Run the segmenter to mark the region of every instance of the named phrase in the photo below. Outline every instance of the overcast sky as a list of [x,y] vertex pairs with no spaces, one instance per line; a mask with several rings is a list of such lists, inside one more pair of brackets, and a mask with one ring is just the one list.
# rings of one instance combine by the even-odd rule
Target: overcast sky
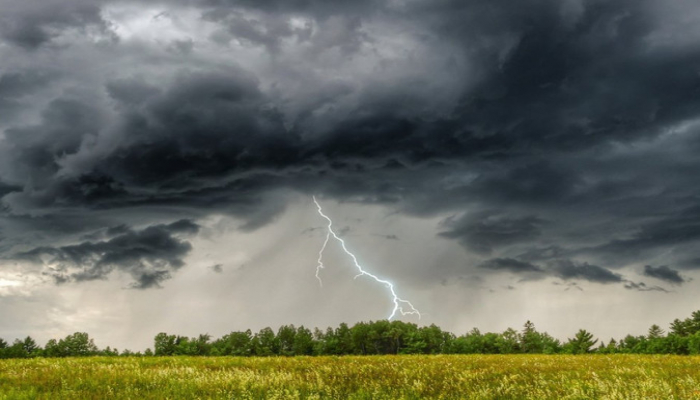
[[423,317],[405,316],[402,321],[438,325],[459,335],[477,326],[483,331],[500,331],[532,320],[536,327],[564,340],[583,327],[603,339],[644,333],[653,322],[665,326],[699,308],[700,227],[700,7],[695,0],[530,0],[516,2],[501,0],[216,0],[188,1],[0,0],[0,336],[8,340],[32,334],[39,342],[86,330],[99,345],[143,350],[157,333],[222,335],[234,330],[289,324],[324,327],[389,317],[393,305],[385,287],[360,276],[335,240],[328,243],[319,285],[314,273],[327,228],[312,200],[314,194],[363,268],[394,283],[398,296],[411,301]]

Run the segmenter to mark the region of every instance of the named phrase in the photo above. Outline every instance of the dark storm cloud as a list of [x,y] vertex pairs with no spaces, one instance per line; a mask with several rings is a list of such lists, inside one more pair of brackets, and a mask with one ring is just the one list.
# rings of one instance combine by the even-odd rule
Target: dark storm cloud
[[490,254],[494,248],[530,240],[537,237],[541,234],[540,227],[544,221],[533,216],[518,218],[512,218],[490,212],[475,214],[467,214],[457,219],[451,218],[442,222],[449,230],[441,232],[439,236],[458,240],[464,246],[478,253],[485,254]]
[[664,265],[657,267],[646,265],[643,272],[645,276],[647,276],[662,280],[675,285],[681,285],[687,281],[675,270]]
[[683,268],[684,267],[690,269],[700,269],[700,256],[699,258],[695,258],[683,260],[681,264]]
[[36,189],[40,190],[48,187],[58,171],[60,167],[57,162],[62,155],[74,153],[78,150],[85,136],[95,134],[102,128],[99,110],[79,100],[59,98],[51,101],[41,114],[41,123],[6,129],[4,133],[5,139],[4,148],[5,156],[12,159],[10,176],[19,182],[23,182],[29,190]]
[[579,263],[569,260],[559,260],[553,264],[552,272],[558,277],[565,280],[578,279],[584,280],[597,283],[619,283],[624,281],[622,276],[602,267],[585,263]]
[[[534,89],[539,99],[547,103],[547,119],[522,123],[543,124],[527,128],[517,121],[531,118],[531,113],[497,99],[492,102],[494,108],[520,114],[511,118],[485,113],[474,102],[464,103],[448,120],[428,121],[396,115],[395,99],[385,104],[378,100],[391,93],[376,93],[361,104],[362,113],[352,114],[321,139],[299,142],[294,131],[286,132],[281,123],[281,115],[273,108],[263,110],[266,98],[259,90],[252,75],[237,70],[230,75],[218,72],[178,77],[177,85],[164,94],[142,82],[127,81],[111,82],[107,87],[111,96],[126,105],[133,105],[151,98],[150,102],[132,113],[124,113],[128,137],[144,134],[144,139],[132,143],[113,155],[105,164],[116,161],[117,165],[101,169],[132,168],[154,174],[136,174],[128,170],[123,174],[133,180],[136,175],[151,182],[169,181],[181,174],[196,177],[213,173],[225,174],[233,169],[227,164],[239,164],[238,169],[269,167],[281,169],[333,159],[332,169],[361,173],[369,162],[397,159],[415,162],[434,159],[487,155],[497,152],[506,161],[495,173],[483,173],[468,190],[476,194],[499,200],[516,197],[521,201],[542,202],[569,199],[580,179],[571,167],[542,160],[518,161],[524,148],[517,143],[522,139],[536,147],[555,145],[557,138],[549,136],[549,132],[558,132],[567,127],[551,119],[551,111],[566,106],[546,93],[554,92],[566,95],[567,91],[557,85],[541,87],[542,82],[524,83],[519,75],[536,69],[542,60],[560,56],[548,53],[548,57],[518,55],[525,43],[521,41],[507,59],[514,67],[497,72],[490,78],[503,84],[517,86],[511,95],[504,96],[510,101],[521,100],[522,92]],[[553,29],[559,11],[543,2],[530,11],[511,14],[505,7],[495,14],[505,21],[525,20],[540,10],[549,7],[540,30]],[[590,11],[592,20],[620,10],[616,8],[608,9],[596,3]],[[585,25],[557,45],[564,48],[579,35],[586,35]],[[524,41],[546,47],[552,39],[544,35]],[[615,135],[600,137],[585,135],[593,143],[615,139]],[[482,9],[477,6],[472,9],[450,5],[472,15]],[[170,155],[154,169],[153,156]],[[484,132],[484,125],[490,123],[511,125],[506,129],[495,126]],[[247,143],[236,142],[237,131],[244,132]],[[591,61],[592,54],[579,49],[585,55],[582,59]],[[537,135],[548,135],[545,143],[540,143]],[[572,70],[588,66],[584,64],[568,66]],[[248,163],[240,163],[239,158],[244,152]],[[240,3],[224,3],[220,7],[231,7]],[[189,171],[188,167],[201,168],[206,171]],[[578,132],[571,132],[570,137],[583,136]],[[140,149],[144,142],[150,143],[146,149]],[[509,31],[514,28],[507,24],[503,30]],[[552,79],[557,74],[543,74]],[[480,97],[478,90],[470,97]],[[114,171],[106,175],[123,175]]]
[[700,207],[694,206],[686,209],[672,210],[670,215],[663,217],[656,221],[642,225],[639,230],[629,239],[616,239],[597,247],[581,250],[595,253],[630,259],[635,259],[638,254],[664,246],[678,245],[690,242],[696,242],[700,237]]
[[569,252],[565,249],[558,246],[551,246],[547,247],[541,248],[534,247],[527,250],[523,253],[518,256],[518,258],[529,262],[534,261],[541,261],[557,259],[565,258],[565,257]]
[[16,191],[22,190],[21,189],[21,188],[22,187],[9,185],[2,182],[0,182],[0,198],[6,194]]
[[251,220],[245,226],[252,229],[269,221],[282,207],[258,199],[260,192],[271,186],[275,179],[271,176],[244,176],[231,182],[228,176],[235,172],[249,172],[256,168],[274,169],[294,158],[295,134],[285,131],[276,111],[268,107],[254,77],[250,74],[235,69],[217,74],[182,74],[177,76],[178,85],[164,92],[139,81],[117,81],[107,84],[108,93],[123,106],[124,125],[122,133],[122,145],[111,153],[95,161],[91,169],[69,174],[59,174],[59,169],[72,161],[60,161],[68,154],[78,153],[82,142],[100,131],[100,113],[91,107],[76,100],[60,99],[51,102],[43,114],[43,122],[38,125],[7,129],[8,156],[13,157],[14,176],[28,182],[23,193],[8,201],[12,204],[31,204],[44,207],[65,204],[106,207],[145,204],[188,204],[193,207],[219,203],[238,208]]
[[[561,279],[568,282],[566,291],[572,287],[583,290],[577,286],[577,281],[585,281],[600,284],[608,284],[621,283],[625,289],[641,291],[654,291],[669,292],[660,286],[649,286],[643,282],[634,282],[624,278],[621,274],[615,273],[606,268],[584,262],[566,259],[559,259],[549,262],[543,266],[512,258],[493,258],[480,263],[478,267],[485,270],[496,271],[505,271],[522,277],[521,282],[540,280],[548,277]],[[555,281],[554,284],[561,284]]]
[[[50,242],[50,232],[81,231],[66,213],[86,221],[103,209],[117,212],[107,226],[117,226],[121,217],[138,211],[157,220],[175,220],[152,210],[177,209],[181,219],[224,213],[242,218],[241,230],[252,231],[273,221],[285,208],[284,189],[348,201],[383,204],[397,212],[423,216],[460,215],[443,221],[438,236],[457,241],[469,252],[492,257],[481,269],[543,271],[560,279],[610,283],[625,282],[611,270],[656,257],[675,245],[679,266],[697,257],[690,249],[700,241],[697,167],[695,125],[684,125],[700,116],[700,48],[669,43],[674,28],[658,12],[665,4],[658,1],[530,0],[516,7],[504,0],[419,2],[209,1],[196,4],[176,1],[159,3],[160,17],[177,21],[179,7],[186,3],[208,29],[206,38],[188,31],[155,45],[138,35],[113,44],[106,63],[104,47],[90,41],[93,34],[110,37],[130,28],[113,29],[107,18],[133,3],[109,2],[3,3],[0,37],[11,45],[17,68],[0,71],[0,113],[14,114],[27,103],[27,94],[46,93],[29,111],[37,117],[8,122],[0,146],[0,194],[18,249],[33,235]],[[26,67],[46,64],[46,54],[96,62],[94,67],[56,63],[58,91],[48,93],[48,76]],[[168,269],[131,273],[142,287],[153,286],[167,277]],[[95,277],[105,276],[93,261],[98,243],[83,242],[85,256]],[[57,44],[70,31],[92,44],[79,49]],[[142,231],[100,232],[104,244]],[[48,245],[46,254],[67,258],[66,247]],[[232,58],[206,52],[209,45]],[[86,223],[84,235],[98,229]],[[173,67],[173,51],[181,56]],[[40,231],[51,220],[51,231]],[[181,31],[190,25],[174,23]]]
[[158,287],[162,281],[170,278],[172,273],[184,265],[183,259],[193,247],[187,242],[179,239],[175,235],[191,235],[198,232],[200,226],[188,220],[181,220],[170,224],[151,226],[141,230],[119,228],[110,231],[119,235],[105,241],[95,242],[85,242],[75,245],[56,247],[41,247],[17,254],[14,258],[45,264],[52,269],[48,274],[55,277],[59,284],[68,280],[85,281],[106,278],[114,269],[129,273],[134,280],[132,287],[140,289]]
[[5,1],[0,4],[3,9],[3,14],[0,18],[0,37],[11,44],[30,50],[34,50],[49,43],[67,29],[75,29],[82,32],[91,27],[104,34],[110,33],[110,26],[101,16],[101,6],[92,2],[62,1],[32,2],[15,2]]
[[297,40],[309,36],[308,29],[294,29],[286,18],[272,17],[263,19],[247,18],[237,13],[222,13],[219,9],[205,13],[203,17],[205,20],[219,23],[225,26],[225,30],[216,32],[211,39],[225,45],[233,39],[250,42],[253,45],[260,45],[264,46],[271,52],[277,52],[281,39],[296,36]]
[[490,259],[478,265],[481,268],[488,269],[497,271],[502,270],[515,273],[534,272],[544,272],[541,268],[533,264],[509,258],[493,258],[495,259]]
[[[358,51],[362,45],[370,39],[363,29],[363,19],[371,18],[373,14],[384,8],[383,2],[371,1],[344,2],[340,1],[319,2],[311,1],[275,2],[231,1],[210,1],[202,14],[202,20],[217,23],[222,28],[212,33],[210,40],[225,45],[234,40],[250,46],[262,46],[272,54],[279,53],[283,40],[294,40],[298,44],[308,45],[308,53],[314,56],[331,49],[337,49],[343,54],[349,55]],[[293,24],[290,17],[307,17],[301,24]]]
[[656,291],[668,293],[668,290],[658,286],[649,286],[642,282],[637,283],[630,281],[626,281],[624,285],[625,289],[641,291]]
[[31,70],[25,71],[11,71],[0,74],[0,118],[6,123],[15,119],[19,113],[20,113],[30,105],[28,96],[36,92],[44,86],[49,84],[52,78],[49,74]]
[[[600,2],[587,2],[574,24],[563,16],[557,2],[536,2],[514,10],[505,3],[470,3],[444,2],[437,6],[417,6],[416,12],[434,14],[439,34],[445,34],[460,44],[478,38],[513,36],[513,42],[508,50],[496,45],[480,49],[486,57],[484,67],[489,69],[488,77],[473,92],[465,93],[465,100],[449,119],[430,123],[401,117],[396,114],[396,101],[405,102],[407,96],[391,96],[400,93],[401,88],[390,88],[374,93],[361,104],[370,114],[359,119],[352,117],[334,130],[338,131],[316,149],[323,154],[351,157],[377,157],[379,148],[386,157],[387,143],[400,156],[415,160],[485,153],[508,154],[539,148],[569,151],[619,140],[635,140],[638,134],[646,134],[657,121],[645,121],[652,116],[645,116],[643,129],[637,125],[640,115],[623,116],[624,112],[658,113],[657,99],[666,93],[666,79],[658,85],[639,85],[640,78],[657,80],[668,67],[642,58],[648,54],[642,53],[644,35],[654,29],[642,5],[632,2],[620,2],[610,5]],[[540,159],[505,174],[502,179],[485,180],[483,191],[499,190],[500,197],[521,193],[535,200],[562,198],[576,182],[576,176],[560,166],[553,167]],[[670,61],[687,72],[678,75],[677,92],[687,92],[686,88],[699,83],[689,60]],[[603,65],[606,65],[604,86],[646,91],[643,95],[621,91],[590,92],[590,88],[599,85]],[[640,63],[656,69],[647,76],[630,75],[630,70],[647,73],[634,65]],[[522,175],[530,178],[518,186],[512,186]],[[467,26],[465,19],[476,23],[466,30],[454,28]],[[687,110],[687,100],[692,100],[690,93],[681,100]],[[289,9],[304,9],[307,5],[296,4]],[[649,101],[647,107],[634,104]],[[673,111],[675,104],[669,104],[669,111]],[[508,57],[497,57],[505,51]],[[498,95],[491,94],[497,86]],[[370,141],[365,131],[372,134]]]
[[368,14],[382,9],[383,2],[375,0],[361,0],[350,2],[339,0],[320,1],[314,0],[294,0],[290,1],[280,0],[207,0],[203,3],[212,10],[221,13],[229,13],[234,10],[245,9],[259,10],[272,14],[301,13],[313,15],[321,18],[337,14],[356,14],[361,13]]
[[446,12],[438,25],[461,40],[472,40],[477,37],[497,39],[510,36],[512,40],[505,57],[501,56],[505,48],[496,46],[481,49],[492,68],[489,75],[472,94],[463,115],[477,126],[495,136],[508,135],[512,148],[521,151],[535,147],[571,151],[614,141],[624,142],[659,133],[655,129],[694,115],[698,100],[691,92],[700,82],[695,70],[700,57],[697,51],[671,53],[650,48],[649,37],[656,29],[650,1],[584,1],[574,18],[563,16],[563,2],[534,1],[525,6],[514,8],[507,2],[445,2],[437,12]]
[[25,95],[48,82],[48,76],[36,71],[22,71],[20,72],[11,72],[5,73],[0,76],[0,98],[17,98]]
[[126,233],[129,231],[129,227],[123,224],[117,226],[111,227],[106,230],[106,235],[111,237],[114,236],[121,235]]
[[514,166],[510,169],[502,172],[485,175],[474,182],[475,191],[485,197],[500,201],[504,199],[517,199],[522,202],[530,202],[536,204],[571,201],[574,194],[575,186],[580,179],[577,173],[569,170],[567,166],[555,165],[548,161],[537,161],[521,166]]
[[137,106],[152,97],[161,93],[161,91],[156,87],[140,79],[124,79],[108,82],[106,85],[106,89],[109,96],[123,105],[128,106]]
[[125,111],[126,126],[124,132],[125,145],[100,163],[96,168],[131,186],[154,185],[162,188],[175,189],[195,185],[199,179],[225,176],[236,171],[247,171],[258,168],[281,168],[295,162],[298,138],[284,128],[279,112],[272,107],[260,91],[255,76],[239,69],[234,69],[215,73],[184,73],[176,77],[177,85],[162,93],[139,82],[113,82],[109,87],[110,95],[129,106],[151,97],[139,110]]
[[511,258],[492,258],[478,265],[481,268],[496,271],[507,271],[515,274],[540,273],[542,275],[531,275],[539,279],[549,276],[559,278],[565,280],[583,280],[596,283],[620,283],[625,282],[624,278],[620,275],[612,272],[605,268],[598,266],[566,259],[559,259],[550,263],[545,267],[541,267],[535,264]]

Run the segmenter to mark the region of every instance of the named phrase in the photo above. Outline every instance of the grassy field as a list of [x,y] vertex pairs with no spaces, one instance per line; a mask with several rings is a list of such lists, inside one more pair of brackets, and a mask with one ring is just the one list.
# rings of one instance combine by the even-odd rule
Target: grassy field
[[561,356],[523,355],[487,356],[476,355],[460,356],[440,355],[435,356],[304,357],[288,358],[175,357],[111,358],[106,357],[55,359],[0,360],[0,399],[314,399],[423,399],[427,398],[470,399],[700,399],[700,357],[623,355]]

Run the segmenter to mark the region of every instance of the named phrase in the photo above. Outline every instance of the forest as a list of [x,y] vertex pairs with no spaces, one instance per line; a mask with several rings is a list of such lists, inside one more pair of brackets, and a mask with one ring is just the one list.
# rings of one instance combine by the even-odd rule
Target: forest
[[413,323],[383,320],[357,323],[352,326],[342,323],[337,327],[311,330],[303,326],[283,325],[276,332],[267,326],[255,334],[250,330],[232,332],[214,340],[209,334],[190,337],[161,333],[155,335],[153,349],[137,352],[107,347],[100,350],[86,332],[77,332],[59,340],[51,339],[41,348],[33,338],[16,339],[12,344],[0,338],[0,358],[65,357],[98,356],[295,356],[340,355],[433,354],[584,354],[588,353],[609,354],[621,353],[636,354],[664,354],[693,355],[700,354],[700,310],[692,313],[690,317],[682,320],[676,319],[671,323],[668,332],[655,324],[650,327],[646,335],[628,335],[618,340],[600,341],[584,328],[579,330],[564,343],[545,332],[539,332],[531,321],[527,321],[520,330],[509,328],[500,333],[482,333],[476,328],[465,334],[457,336],[434,325],[420,327]]

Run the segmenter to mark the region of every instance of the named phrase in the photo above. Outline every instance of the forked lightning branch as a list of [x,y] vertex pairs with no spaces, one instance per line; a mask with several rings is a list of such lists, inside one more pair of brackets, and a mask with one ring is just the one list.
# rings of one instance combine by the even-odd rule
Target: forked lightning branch
[[328,223],[326,236],[322,247],[319,253],[318,262],[316,270],[316,277],[322,287],[322,280],[320,276],[321,270],[325,268],[323,261],[323,255],[331,237],[340,243],[343,250],[352,260],[354,265],[357,269],[358,273],[355,278],[366,276],[383,285],[391,295],[394,306],[391,313],[388,318],[390,321],[398,312],[402,315],[416,315],[420,318],[421,314],[410,302],[399,297],[396,293],[394,286],[390,281],[380,278],[364,269],[359,263],[355,255],[347,249],[345,241],[339,237],[333,229],[333,223],[330,217],[324,214],[321,206],[313,195],[313,200],[318,210],[318,212]]

